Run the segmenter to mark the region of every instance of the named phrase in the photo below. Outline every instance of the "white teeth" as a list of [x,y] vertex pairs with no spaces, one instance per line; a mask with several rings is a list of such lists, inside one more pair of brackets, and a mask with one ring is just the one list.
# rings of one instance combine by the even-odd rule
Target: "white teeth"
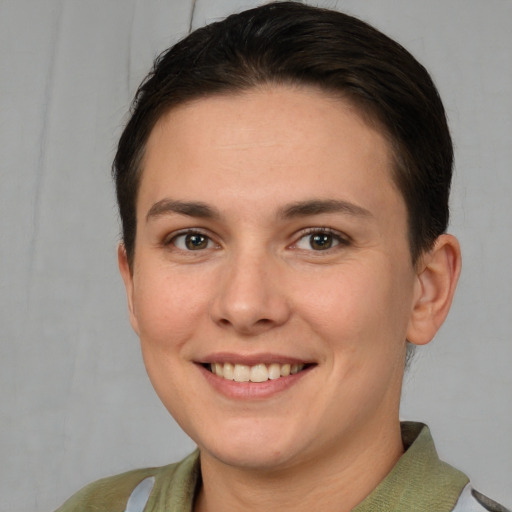
[[210,369],[214,374],[227,380],[233,380],[237,382],[264,382],[268,380],[273,380],[295,374],[303,370],[305,364],[284,364],[274,363],[267,365],[262,363],[251,366],[242,364],[220,363],[214,363],[210,365]]
[[283,364],[281,368],[281,376],[289,376],[290,374],[290,364]]
[[268,371],[268,375],[269,379],[273,380],[278,379],[281,375],[281,365],[277,364],[278,363],[274,363],[269,365]]
[[222,376],[227,380],[233,380],[234,374],[234,366],[230,363],[226,363],[223,365],[219,364],[219,366],[223,366],[223,368],[222,375],[217,374],[217,375]]
[[224,374],[223,370],[224,366],[223,365],[219,363],[215,363],[215,369],[214,373],[218,375],[219,376],[223,376]]
[[240,364],[235,364],[234,369],[233,380],[237,382],[247,382],[250,380],[250,376],[251,370],[249,366]]
[[262,382],[267,381],[269,377],[269,373],[267,368],[265,364],[257,364],[259,365],[252,366],[250,369],[250,381],[253,382]]

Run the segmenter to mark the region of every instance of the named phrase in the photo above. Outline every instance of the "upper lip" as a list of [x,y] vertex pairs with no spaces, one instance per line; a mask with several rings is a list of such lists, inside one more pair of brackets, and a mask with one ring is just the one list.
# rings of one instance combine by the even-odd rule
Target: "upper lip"
[[310,364],[315,362],[311,360],[298,357],[293,357],[285,355],[273,353],[242,354],[227,352],[216,352],[200,358],[197,362],[201,364],[214,363],[222,363],[241,364],[249,366],[253,366],[259,364],[270,364],[274,363],[285,364]]

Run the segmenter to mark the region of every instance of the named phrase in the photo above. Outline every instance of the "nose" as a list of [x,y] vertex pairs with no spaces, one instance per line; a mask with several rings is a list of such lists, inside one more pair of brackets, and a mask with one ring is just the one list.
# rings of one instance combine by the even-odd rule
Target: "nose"
[[278,263],[272,255],[262,254],[255,254],[245,255],[239,254],[227,262],[218,286],[216,295],[211,305],[211,317],[220,327],[232,329],[243,335],[258,335],[287,322],[291,313],[290,305],[285,292],[286,288],[282,271]]

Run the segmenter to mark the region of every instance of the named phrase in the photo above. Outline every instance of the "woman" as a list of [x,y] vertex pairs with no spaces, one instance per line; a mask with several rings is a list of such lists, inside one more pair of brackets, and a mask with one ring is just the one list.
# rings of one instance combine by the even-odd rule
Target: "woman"
[[196,31],[162,55],[136,95],[131,118],[121,137],[113,168],[123,229],[118,262],[126,288],[132,326],[140,337],[147,374],[164,405],[198,446],[198,451],[177,465],[134,471],[92,484],[67,501],[60,510],[158,511],[271,510],[423,510],[428,511],[505,510],[470,488],[467,476],[439,460],[426,425],[398,422],[403,371],[412,346],[429,343],[448,314],[460,270],[460,248],[455,238],[446,233],[453,152],[442,103],[427,72],[406,50],[365,23],[340,13],[287,2],[271,4],[236,15]]

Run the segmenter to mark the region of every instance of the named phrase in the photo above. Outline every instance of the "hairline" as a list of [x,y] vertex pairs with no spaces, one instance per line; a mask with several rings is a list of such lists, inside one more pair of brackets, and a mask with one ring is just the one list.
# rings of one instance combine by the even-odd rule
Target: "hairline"
[[422,252],[430,248],[416,247],[413,230],[412,211],[399,183],[401,172],[405,172],[406,161],[404,162],[403,153],[407,151],[383,121],[379,118],[378,111],[373,109],[361,99],[350,93],[349,89],[339,89],[314,81],[300,80],[293,77],[286,78],[262,79],[243,85],[225,84],[217,90],[194,93],[188,98],[173,102],[168,102],[168,106],[161,106],[160,111],[154,110],[154,119],[148,125],[148,129],[144,141],[137,152],[134,176],[133,212],[135,217],[134,222],[133,241],[131,251],[127,254],[130,268],[133,268],[137,231],[137,207],[141,182],[144,171],[147,144],[158,123],[172,112],[200,101],[214,97],[223,97],[227,98],[244,95],[254,91],[283,87],[295,90],[314,90],[336,101],[342,101],[350,106],[367,127],[377,132],[383,137],[390,155],[390,174],[391,182],[404,202],[406,209],[408,231],[407,235],[412,265],[416,263]]

